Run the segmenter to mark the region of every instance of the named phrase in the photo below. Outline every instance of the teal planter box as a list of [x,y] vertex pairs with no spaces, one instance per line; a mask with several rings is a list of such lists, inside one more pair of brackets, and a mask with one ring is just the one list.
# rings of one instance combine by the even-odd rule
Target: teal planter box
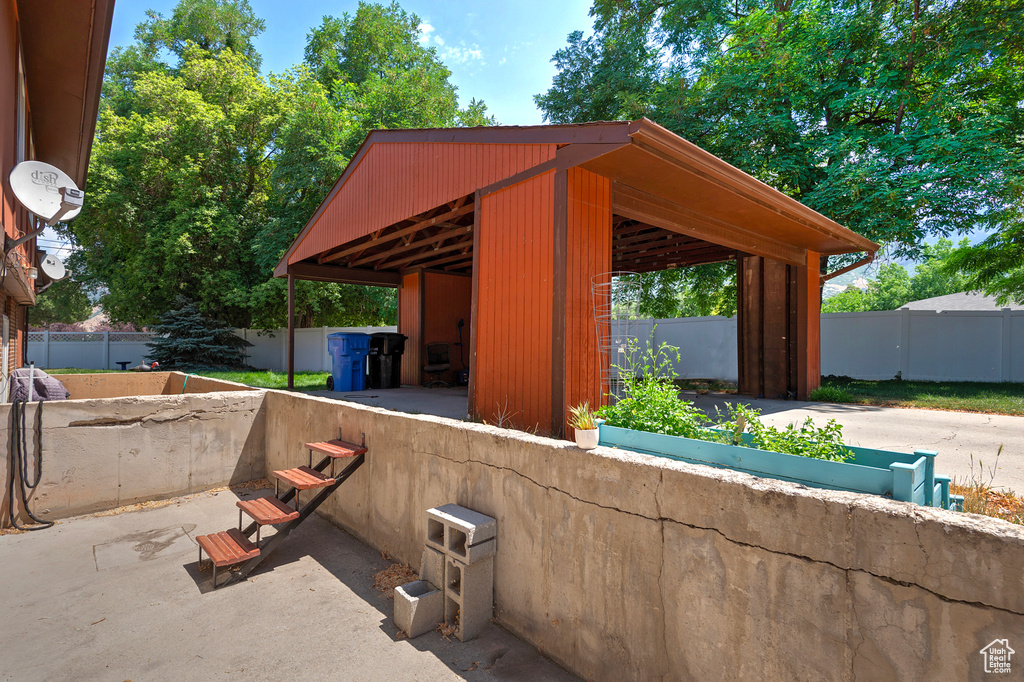
[[854,457],[844,462],[837,462],[725,444],[614,427],[601,423],[599,445],[619,448],[686,462],[736,470],[761,477],[795,482],[811,487],[873,494],[927,506],[957,509],[963,498],[949,494],[950,477],[936,475],[934,467],[936,451],[917,450],[912,454],[848,446]]

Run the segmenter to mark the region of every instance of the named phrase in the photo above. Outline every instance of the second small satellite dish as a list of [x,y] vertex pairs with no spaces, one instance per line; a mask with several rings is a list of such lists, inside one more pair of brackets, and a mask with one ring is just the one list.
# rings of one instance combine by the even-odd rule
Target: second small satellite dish
[[48,225],[52,225],[59,221],[67,221],[78,215],[83,205],[84,194],[69,176],[57,167],[38,161],[25,161],[16,165],[9,175],[10,185],[19,202]]
[[62,279],[66,276],[66,268],[60,259],[51,254],[47,254],[41,261],[39,266],[43,273],[52,281],[58,281]]

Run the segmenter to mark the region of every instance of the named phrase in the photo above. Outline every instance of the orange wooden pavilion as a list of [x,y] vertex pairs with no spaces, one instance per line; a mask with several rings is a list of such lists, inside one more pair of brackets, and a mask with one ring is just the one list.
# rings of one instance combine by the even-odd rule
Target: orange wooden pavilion
[[466,320],[470,415],[492,421],[502,412],[518,425],[558,436],[565,428],[567,407],[585,400],[602,404],[601,372],[591,295],[591,277],[614,270],[652,271],[735,259],[738,269],[738,362],[741,394],[805,398],[820,382],[820,257],[862,251],[872,257],[878,246],[648,120],[558,126],[373,131],[274,271],[289,281],[289,381],[294,368],[294,280],[299,279],[398,287],[400,332],[409,336],[402,365],[403,384],[421,385],[427,343],[457,341],[458,320]]

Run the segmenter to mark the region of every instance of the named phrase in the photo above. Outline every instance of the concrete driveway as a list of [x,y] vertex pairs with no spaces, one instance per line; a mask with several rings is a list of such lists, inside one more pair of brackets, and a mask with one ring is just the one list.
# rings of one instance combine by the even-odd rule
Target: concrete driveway
[[[714,416],[716,408],[724,410],[727,402],[742,402],[760,410],[766,423],[781,426],[811,417],[820,425],[832,417],[843,426],[844,441],[851,445],[910,452],[915,449],[937,450],[936,471],[959,480],[972,476],[971,458],[973,454],[974,475],[979,477],[979,463],[984,466],[983,482],[997,486],[1024,494],[1024,417],[946,411],[822,403],[739,398],[720,394],[699,395],[685,391],[682,396],[707,413]],[[996,455],[1001,444],[1004,449],[996,464]]]

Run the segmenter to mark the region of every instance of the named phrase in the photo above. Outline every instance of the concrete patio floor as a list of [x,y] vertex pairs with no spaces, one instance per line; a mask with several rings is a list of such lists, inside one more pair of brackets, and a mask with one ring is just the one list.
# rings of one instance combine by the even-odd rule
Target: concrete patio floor
[[490,623],[479,638],[463,644],[433,631],[413,640],[396,638],[392,601],[373,587],[374,575],[392,562],[314,514],[245,582],[210,591],[210,570],[198,571],[196,535],[225,529],[238,520],[235,500],[261,492],[240,490],[193,495],[162,507],[107,516],[89,516],[66,520],[45,531],[0,536],[0,600],[5,616],[0,623],[0,680],[336,679],[341,680],[572,680],[576,679],[506,631]]
[[305,392],[311,395],[352,402],[412,414],[426,414],[463,420],[468,416],[468,387],[438,388],[431,389],[414,386],[404,386],[396,389],[383,389],[349,392],[329,391],[325,390]]

